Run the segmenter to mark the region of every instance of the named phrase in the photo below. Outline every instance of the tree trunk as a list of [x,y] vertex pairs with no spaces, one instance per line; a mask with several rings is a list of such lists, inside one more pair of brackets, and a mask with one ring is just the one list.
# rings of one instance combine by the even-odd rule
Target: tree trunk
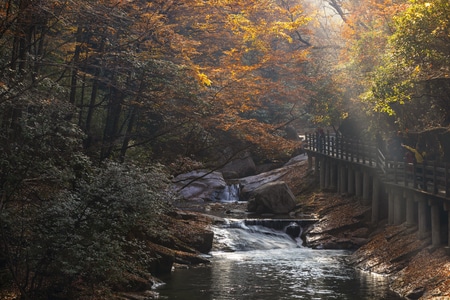
[[120,117],[122,110],[122,104],[125,97],[124,93],[115,87],[111,87],[112,92],[109,97],[109,101],[106,121],[104,129],[103,139],[100,160],[108,159],[111,155],[119,133],[119,123]]
[[70,90],[69,101],[71,104],[75,104],[76,98],[77,83],[79,59],[81,50],[80,43],[81,43],[82,29],[81,27],[78,27],[76,35],[76,45],[74,54],[71,65],[72,65],[71,76],[71,83]]
[[136,120],[138,109],[136,106],[132,106],[130,112],[130,114],[127,128],[124,139],[122,143],[122,145],[120,153],[120,161],[124,163],[126,152],[128,148],[132,133],[134,129],[134,125]]

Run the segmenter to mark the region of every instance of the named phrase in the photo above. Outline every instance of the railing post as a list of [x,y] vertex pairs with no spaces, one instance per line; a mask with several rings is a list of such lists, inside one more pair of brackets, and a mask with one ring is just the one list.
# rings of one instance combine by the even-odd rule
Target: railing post
[[358,143],[358,152],[359,156],[361,156],[362,163],[365,164],[365,145],[360,143]]
[[309,144],[310,146],[309,141],[310,143],[309,138],[309,133],[305,133],[305,141],[304,141],[306,146],[309,148],[310,147]]
[[353,162],[354,160],[354,150],[353,152],[354,148],[353,150],[354,146],[353,141],[350,141],[347,146],[347,151],[350,152],[350,161]]
[[423,168],[422,169],[422,178],[423,190],[426,191],[427,191],[426,173],[426,161],[424,160],[422,164]]
[[396,159],[395,157],[393,163],[394,175],[394,179],[393,177],[394,183],[397,183],[397,168],[398,164]]
[[331,137],[331,139],[332,143],[331,141],[332,146],[331,151],[332,149],[331,154],[333,157],[336,156],[336,150],[335,148],[336,144],[335,137]]
[[357,163],[361,163],[364,164],[364,161],[361,161],[362,153],[364,150],[363,151],[364,143],[363,145],[359,139],[357,142],[356,148],[355,146],[356,150],[356,161]]
[[[416,190],[418,188],[417,177],[417,167],[416,162],[413,162],[413,186]],[[406,165],[405,166],[406,168]]]
[[326,150],[327,155],[330,155],[330,138],[329,131],[327,131],[326,142],[327,147]]
[[408,182],[407,179],[408,179],[407,177],[408,175],[406,163],[405,162],[405,167],[403,169],[404,183],[406,187],[408,186]]
[[317,151],[317,147],[316,149],[317,145],[316,140],[317,135],[318,134],[315,133],[311,134],[311,146],[310,146],[313,151]]
[[342,141],[345,143],[345,158],[348,162],[349,158],[349,143],[347,139],[346,141]]

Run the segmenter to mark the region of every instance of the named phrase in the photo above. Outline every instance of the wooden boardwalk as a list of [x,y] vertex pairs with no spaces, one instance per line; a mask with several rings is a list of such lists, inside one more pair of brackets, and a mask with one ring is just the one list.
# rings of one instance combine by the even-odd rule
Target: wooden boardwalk
[[327,134],[321,136],[317,134],[305,134],[305,147],[311,169],[315,169],[316,178],[321,188],[335,190],[340,193],[351,194],[361,197],[363,204],[372,206],[372,222],[376,223],[386,218],[389,224],[397,225],[405,222],[410,226],[417,226],[419,237],[422,238],[430,235],[434,246],[443,245],[450,245],[450,164],[431,161],[425,161],[421,164],[396,161],[374,144]]
[[316,134],[306,134],[306,148],[307,152],[316,152],[313,156],[324,155],[352,163],[359,164],[372,168],[377,171],[380,178],[384,183],[400,185],[408,188],[427,193],[450,200],[450,164],[441,162],[424,160],[424,163],[406,163],[403,161],[396,161],[384,153],[376,145],[346,138],[340,138],[333,135],[327,134],[320,140]]

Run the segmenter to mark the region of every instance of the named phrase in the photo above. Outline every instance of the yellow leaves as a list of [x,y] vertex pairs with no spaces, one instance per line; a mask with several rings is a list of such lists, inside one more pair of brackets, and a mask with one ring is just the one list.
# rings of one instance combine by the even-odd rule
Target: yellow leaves
[[201,85],[206,86],[211,86],[212,82],[208,77],[207,75],[197,70],[197,74],[196,74],[199,81]]
[[251,41],[255,40],[258,35],[258,27],[257,27],[243,14],[232,14],[228,16],[228,21],[231,29],[235,34],[240,35],[241,35],[244,41]]

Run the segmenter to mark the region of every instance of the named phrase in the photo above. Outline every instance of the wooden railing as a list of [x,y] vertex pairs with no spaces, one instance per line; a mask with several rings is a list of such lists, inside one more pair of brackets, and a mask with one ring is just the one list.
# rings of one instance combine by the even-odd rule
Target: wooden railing
[[305,148],[316,153],[355,163],[362,164],[377,169],[383,181],[401,185],[444,197],[450,198],[450,164],[446,163],[426,160],[422,163],[407,163],[403,161],[396,161],[388,156],[374,144],[354,139],[345,138],[326,133],[327,134],[321,135],[315,133],[305,135]]
[[305,134],[306,143],[305,147],[309,150],[352,162],[364,164],[371,166],[376,166],[379,158],[377,154],[377,147],[372,144],[363,142],[355,139],[343,138],[339,136],[332,135],[327,133],[323,135],[315,134]]
[[388,161],[388,171],[386,179],[395,183],[421,190],[433,194],[443,196],[449,199],[450,195],[450,167],[448,163],[439,163],[435,161],[425,161],[421,164],[415,163],[409,163],[393,161]]

